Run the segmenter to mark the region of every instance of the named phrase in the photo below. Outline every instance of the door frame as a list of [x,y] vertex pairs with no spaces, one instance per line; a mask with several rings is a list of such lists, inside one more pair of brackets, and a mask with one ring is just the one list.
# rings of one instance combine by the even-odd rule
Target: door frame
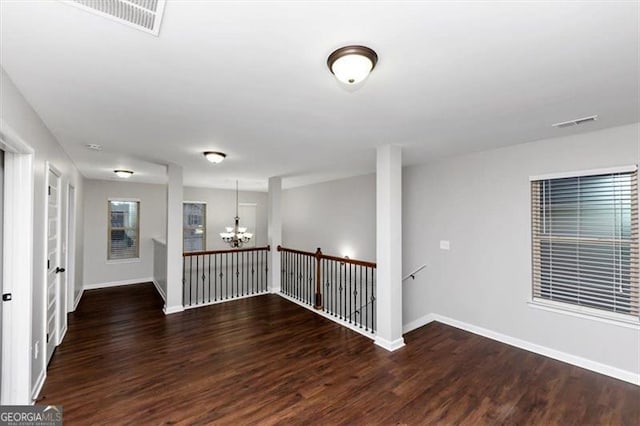
[[33,227],[34,177],[33,170],[34,150],[7,125],[4,121],[0,119],[0,145],[5,152],[5,198],[3,256],[3,292],[12,294],[12,301],[3,303],[2,320],[3,333],[2,346],[2,381],[1,385],[2,405],[23,405],[32,404],[31,391],[31,366],[33,263]]
[[66,259],[65,263],[67,271],[66,273],[67,289],[66,306],[65,313],[73,312],[75,309],[75,277],[76,239],[76,188],[72,183],[67,183],[67,207],[66,252]]
[[[56,191],[57,203],[56,251],[57,255],[55,268],[61,266],[62,258],[61,246],[62,238],[62,193],[63,185],[62,174],[50,161],[45,161],[45,181],[44,190],[45,210],[44,214],[45,226],[44,250],[45,258],[48,258],[49,218],[49,200],[48,189],[51,183],[50,178],[50,172],[57,176],[58,184]],[[55,301],[54,320],[54,328],[55,336],[49,336],[49,341],[45,340],[43,349],[45,352],[43,358],[43,369],[46,378],[47,367],[50,360],[47,354],[49,343],[53,338],[54,346],[53,352],[61,340],[60,330],[61,302],[61,276],[56,272],[55,279],[55,288],[54,297]],[[46,336],[48,329],[48,268],[46,264],[43,264],[44,271],[43,276],[44,293],[43,302],[43,320],[45,335]]]

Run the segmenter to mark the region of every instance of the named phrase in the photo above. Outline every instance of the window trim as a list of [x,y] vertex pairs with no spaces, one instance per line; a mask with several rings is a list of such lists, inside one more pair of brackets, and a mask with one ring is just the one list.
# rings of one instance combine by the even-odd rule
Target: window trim
[[531,300],[526,303],[529,307],[542,310],[570,316],[602,322],[636,330],[640,330],[640,320],[630,315],[620,314],[577,305],[531,297]]
[[529,176],[529,182],[543,180],[560,179],[567,178],[589,176],[609,174],[620,173],[628,173],[638,171],[638,165],[632,164],[633,165],[628,165],[605,168],[582,170],[567,172],[561,172]]
[[[136,263],[141,261],[140,248],[140,229],[141,225],[140,220],[140,215],[141,203],[140,199],[120,197],[108,197],[107,202],[107,253],[106,260],[107,264],[128,263]],[[137,209],[137,221],[136,234],[137,240],[136,255],[135,257],[112,259],[111,257],[111,233],[112,229],[111,222],[111,202],[135,202],[138,204]]]
[[[623,314],[562,302],[535,297],[533,289],[533,268],[530,273],[529,290],[529,299],[527,303],[530,307],[576,317],[599,321],[635,329],[640,329],[640,316],[628,314]],[[619,166],[614,167],[563,172],[529,176],[529,182],[558,179],[621,173],[631,173],[638,172],[638,164]],[[532,212],[532,205],[530,200],[529,212],[530,240],[530,257],[533,267],[533,235]],[[640,173],[638,173],[638,186],[640,189]],[[638,208],[638,220],[640,223],[640,208]],[[640,249],[640,241],[638,245]]]
[[184,248],[185,237],[184,233],[185,229],[192,229],[185,226],[184,221],[184,204],[204,204],[205,208],[203,220],[204,227],[203,225],[204,231],[202,236],[203,246],[202,251],[206,251],[207,235],[207,215],[208,207],[206,201],[193,201],[183,200],[183,224],[182,228],[183,232],[183,246]]

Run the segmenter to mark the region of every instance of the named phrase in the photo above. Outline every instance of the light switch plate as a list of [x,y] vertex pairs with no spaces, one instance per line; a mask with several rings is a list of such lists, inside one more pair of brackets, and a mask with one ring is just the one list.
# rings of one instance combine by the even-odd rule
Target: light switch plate
[[443,250],[450,250],[450,242],[447,240],[441,240],[440,243],[440,249]]

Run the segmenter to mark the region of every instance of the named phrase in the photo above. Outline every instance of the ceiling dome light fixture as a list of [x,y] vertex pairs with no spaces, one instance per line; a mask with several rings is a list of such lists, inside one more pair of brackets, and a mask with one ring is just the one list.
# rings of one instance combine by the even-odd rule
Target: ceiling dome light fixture
[[208,151],[203,153],[207,160],[215,164],[217,164],[221,162],[226,158],[226,154],[222,153],[223,152],[212,151]]
[[119,170],[114,170],[114,172],[118,177],[126,179],[130,178],[134,173],[134,172],[129,170],[117,169]]
[[374,68],[378,60],[376,52],[366,46],[352,45],[339,48],[330,54],[327,60],[327,64],[331,72],[342,82],[350,85],[359,83],[365,79]]

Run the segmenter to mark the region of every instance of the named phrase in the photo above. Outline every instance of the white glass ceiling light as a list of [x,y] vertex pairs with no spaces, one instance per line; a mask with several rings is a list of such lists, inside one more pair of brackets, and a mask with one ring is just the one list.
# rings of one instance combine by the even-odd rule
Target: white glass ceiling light
[[359,83],[365,79],[374,68],[378,60],[377,54],[370,48],[363,46],[346,46],[336,50],[328,56],[327,64],[331,72],[335,75],[337,79],[346,84],[350,85]]
[[221,162],[226,158],[226,154],[225,154],[221,152],[212,151],[208,151],[203,153],[207,160],[215,164],[217,164]]
[[114,172],[118,177],[126,179],[131,177],[134,173],[134,172],[129,170],[117,169],[119,170],[114,170]]

